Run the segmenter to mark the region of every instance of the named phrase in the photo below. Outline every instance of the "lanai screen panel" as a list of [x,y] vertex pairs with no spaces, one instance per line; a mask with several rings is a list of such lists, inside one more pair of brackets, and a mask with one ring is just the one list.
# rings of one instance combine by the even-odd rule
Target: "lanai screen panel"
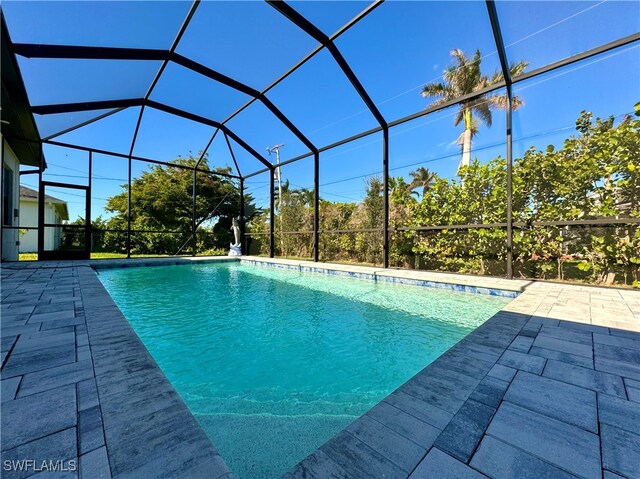
[[275,154],[269,155],[266,149],[279,145],[284,145],[281,149],[281,159],[284,160],[308,153],[309,149],[299,137],[284,124],[261,102],[255,101],[226,124],[233,131],[256,150],[275,164]]
[[208,143],[215,130],[214,127],[189,120],[154,108],[146,107],[143,113],[134,148],[134,155],[167,162],[172,161],[184,161],[191,159],[189,166],[193,167]]
[[101,110],[94,110],[75,112],[44,115],[34,115],[38,130],[42,138],[46,138],[59,135],[67,130],[76,126],[99,118],[113,111],[114,110],[105,109]]
[[129,107],[77,129],[56,137],[55,141],[127,155],[130,153],[131,145],[136,126],[140,113],[140,107]]
[[150,99],[214,121],[222,122],[248,101],[252,98],[241,92],[171,61],[163,72],[151,95]]
[[301,67],[268,92],[267,96],[289,117],[308,138],[318,146],[324,146],[377,126],[377,122],[331,55],[327,50],[323,49]]
[[[490,77],[500,66],[494,38],[484,2],[391,1],[383,3],[335,41],[338,46],[386,119],[391,121],[416,112],[434,102],[437,97],[422,98],[420,94],[425,84],[442,82],[444,69],[452,62],[451,52],[456,48],[471,58],[479,49],[482,68]],[[451,94],[452,99],[458,95]]]
[[[12,41],[17,43],[47,44],[81,46],[169,49],[174,38],[190,7],[190,3],[178,1],[146,2],[104,1],[105,2],[81,1],[68,2],[64,1],[9,1],[2,4]],[[74,28],[69,28],[70,23]]]
[[320,176],[320,196],[322,200],[320,207],[320,239],[319,256],[324,261],[352,261],[382,265],[384,190],[382,174],[382,134],[376,133],[321,153]]
[[366,1],[346,1],[317,2],[311,1],[295,1],[287,2],[297,11],[318,28],[326,35],[330,37],[364,10],[370,7],[371,3]]
[[529,62],[529,70],[542,67],[571,56],[576,55],[629,35],[637,34],[640,29],[640,3],[631,1],[570,1],[554,2],[552,8],[541,6],[540,2],[527,1],[513,2],[500,0],[496,4],[506,51],[510,62],[524,60]]
[[19,58],[19,63],[31,105],[35,107],[45,105],[139,98],[143,97],[162,63],[155,61],[61,59],[31,59]]
[[[382,185],[390,194],[390,224],[395,226],[389,252],[398,266],[500,274],[504,271],[487,263],[488,255],[474,253],[479,262],[467,262],[470,249],[462,246],[446,266],[415,261],[416,256],[440,255],[438,245],[480,245],[485,239],[496,240],[492,260],[505,261],[507,211],[503,208],[477,215],[454,214],[440,219],[403,216],[398,200],[398,185],[410,183],[420,167],[427,168],[442,181],[463,190],[478,187],[484,204],[506,203],[507,102],[493,101],[491,126],[479,107],[474,110],[467,177],[458,167],[464,143],[460,137],[469,119],[460,117],[471,105],[468,96],[495,84],[500,87],[474,103],[506,96],[499,59],[504,46],[507,63],[523,62],[514,78],[628,35],[637,35],[629,44],[514,85],[513,159],[517,167],[531,148],[561,150],[572,133],[579,110],[584,108],[603,118],[613,115],[613,128],[624,124],[637,96],[637,78],[629,78],[628,71],[637,71],[640,7],[635,2],[554,2],[553,9],[536,2],[386,2],[373,6],[365,2],[290,2],[291,6],[329,37],[363,10],[363,17],[334,40],[358,79],[350,81],[327,48],[321,48],[317,40],[265,2],[201,2],[191,18],[194,5],[182,2],[53,2],[47,3],[5,2],[3,9],[14,43],[169,49],[185,20],[190,21],[175,52],[210,68],[209,76],[226,75],[235,88],[169,61],[149,99],[179,110],[176,115],[145,106],[133,154],[167,162],[190,153],[197,159],[209,143],[220,122],[238,135],[237,141],[221,132],[211,145],[207,167],[230,166],[232,174],[247,175],[266,167],[242,146],[243,141],[272,164],[265,148],[283,143],[282,160],[310,155],[281,169],[291,177],[308,170],[300,190],[306,194],[309,185],[315,186],[313,147],[321,148],[372,128],[378,132],[320,153],[321,230],[323,208],[351,197],[355,210],[364,210],[370,203],[365,184],[344,192],[337,187],[383,174],[382,127],[352,84],[359,81],[388,122],[438,106],[438,95],[420,96],[423,87],[451,79],[462,67],[443,77],[443,70],[462,55],[450,51],[460,49],[473,62],[480,61],[482,78],[470,90],[448,91],[445,100],[466,100],[389,129],[389,185]],[[32,106],[145,98],[162,65],[162,61],[26,58],[17,56]],[[140,110],[138,103],[55,139],[129,154]],[[118,105],[96,106],[92,109],[42,115],[47,108],[34,110],[41,137],[54,134],[111,112]],[[250,183],[261,178],[266,188],[260,225],[252,219],[252,228],[268,233],[272,220],[266,213],[275,190],[269,187],[271,171],[248,179],[245,184],[258,194],[261,187]],[[428,233],[444,240],[422,241],[409,228],[454,226],[458,222],[467,222],[454,239],[449,232]],[[514,216],[516,235],[527,236],[528,230],[519,223],[531,203],[518,198],[519,178],[514,174]],[[620,201],[594,219],[591,213],[569,218],[570,222],[631,216]],[[624,173],[608,174],[602,169],[586,199],[591,202],[607,182],[618,182]],[[568,245],[587,244],[587,238],[568,232],[556,254],[577,255]],[[520,241],[516,260],[544,257],[548,252],[528,252],[528,240]],[[280,118],[259,100],[240,110],[262,91],[287,118]],[[416,212],[426,209],[420,187],[403,191],[418,203]],[[630,237],[629,231],[606,225],[616,238]],[[188,243],[193,225],[185,223],[178,232]],[[142,163],[134,159],[131,174],[138,179]],[[63,175],[53,161],[46,175]],[[491,238],[473,239],[478,230],[489,232]],[[503,44],[493,36],[499,20]],[[478,195],[469,195],[452,202],[476,201]],[[341,151],[350,158],[339,161],[332,156]],[[301,67],[285,77],[286,72],[297,63]],[[410,249],[394,251],[394,242]],[[368,263],[383,262],[376,253]],[[70,20],[77,28],[63,28]],[[366,146],[373,139],[381,144]],[[526,269],[525,275],[540,274]]]
[[265,2],[201,2],[177,49],[178,53],[258,90],[264,89],[315,47],[316,43],[308,37],[266,3]]
[[276,219],[275,226],[275,238],[276,256],[309,260],[313,260],[314,238],[313,230],[314,218],[314,200],[315,196],[314,181],[314,157],[309,157],[302,160],[288,164],[280,168],[280,176],[276,169],[274,186]]

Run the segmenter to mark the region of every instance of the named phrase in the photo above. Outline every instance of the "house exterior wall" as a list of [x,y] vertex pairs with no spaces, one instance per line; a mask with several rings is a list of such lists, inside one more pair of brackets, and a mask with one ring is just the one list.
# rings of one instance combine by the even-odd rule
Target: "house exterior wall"
[[[18,251],[19,233],[18,229],[9,229],[4,226],[15,227],[19,226],[19,218],[15,213],[19,211],[19,186],[20,182],[19,171],[20,164],[16,156],[10,147],[0,135],[0,141],[2,145],[3,158],[1,187],[3,193],[0,200],[3,202],[1,210],[2,214],[1,220],[3,224],[2,235],[2,252],[1,256],[3,261],[18,261]],[[11,188],[10,195],[11,204],[6,205],[10,211],[5,218],[5,193],[4,195],[5,188]],[[11,184],[5,185],[5,170],[11,179]]]
[[[31,199],[21,199],[20,204],[21,226],[27,226],[32,227],[38,225],[38,202]],[[34,230],[27,230],[20,238],[20,252],[38,252],[38,231]],[[44,248],[48,251],[59,249],[61,241],[61,233],[59,228],[49,228],[45,230]],[[52,224],[59,224],[63,222],[52,203],[45,203],[45,223]]]
[[[36,201],[27,201],[21,198],[20,203],[20,226],[37,227],[38,223],[38,206]],[[20,237],[20,252],[37,252],[38,246],[38,230],[26,230]]]
[[[50,227],[45,229],[44,240],[44,247],[45,251],[52,251],[60,249],[61,239],[61,228],[56,228]],[[51,203],[45,203],[45,217],[44,222],[47,224],[61,224],[62,221],[53,204]]]

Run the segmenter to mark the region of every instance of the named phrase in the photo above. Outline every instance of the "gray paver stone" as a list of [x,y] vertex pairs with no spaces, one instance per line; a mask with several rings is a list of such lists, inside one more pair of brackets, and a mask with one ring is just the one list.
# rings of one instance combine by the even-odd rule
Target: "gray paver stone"
[[346,430],[355,437],[392,462],[408,473],[413,470],[424,456],[424,448],[420,446],[385,426],[369,416],[365,415],[347,427]]
[[3,403],[1,420],[2,428],[2,450],[10,449],[20,445],[76,425],[76,395],[74,386],[65,386],[42,393],[28,396]]
[[470,458],[480,441],[496,409],[472,400],[467,400],[447,426],[435,441],[434,446],[457,459],[466,463]]
[[495,364],[492,368],[487,375],[508,382],[510,382],[516,374],[517,370],[500,364]]
[[111,479],[111,475],[109,465],[106,447],[101,447],[85,454],[80,457],[80,477],[83,479]]
[[601,479],[600,450],[600,442],[598,436],[585,430],[548,417],[512,404],[503,401],[486,433],[495,437],[572,473],[588,479]]
[[0,393],[2,404],[6,401],[10,401],[14,399],[20,382],[22,378],[20,377],[16,377],[8,379],[4,379],[0,382],[1,388]]
[[598,395],[599,418],[600,422],[614,426],[628,431],[635,434],[640,434],[640,406],[635,402],[603,394]]
[[367,412],[366,414],[398,433],[426,449],[430,448],[438,435],[440,434],[440,430],[433,426],[383,401]]
[[[6,451],[2,451],[3,468],[6,461],[18,461],[28,459],[35,460],[40,470],[42,469],[42,461],[65,461],[58,464],[61,469],[63,465],[66,469],[77,469],[78,466],[76,456],[77,452],[76,433],[76,428],[69,428]],[[56,476],[49,471],[44,471],[38,474],[31,476],[35,471],[35,467],[20,472],[12,470],[10,474],[2,474],[9,479],[22,478],[27,476],[36,477],[38,476],[50,478]],[[69,478],[75,476],[75,472],[61,472],[60,477]]]
[[473,469],[461,462],[434,447],[429,452],[423,460],[409,477],[411,479],[429,479],[433,478],[444,479],[486,479],[486,476]]
[[604,423],[601,429],[602,447],[603,467],[618,474],[631,478],[636,478],[640,477],[640,462],[638,459],[640,456],[640,436]]
[[331,439],[321,447],[322,451],[341,467],[351,476],[355,478],[378,477],[402,477],[407,475],[404,471],[361,441],[346,432],[342,432]]
[[593,358],[583,357],[585,356],[579,356],[560,351],[533,346],[530,350],[529,354],[542,357],[547,359],[551,359],[575,365],[592,369],[594,369]]
[[595,392],[569,384],[544,377],[525,372],[519,371],[505,394],[504,400],[578,427],[597,433],[598,429],[598,418]]
[[347,479],[351,477],[339,466],[332,460],[321,450],[317,450],[306,458],[292,469],[285,478],[290,479],[296,478],[299,479],[322,479],[326,478]]
[[516,351],[507,350],[501,357],[498,363],[502,365],[521,370],[527,371],[536,374],[541,374],[545,366],[546,359],[540,357],[534,356]]
[[560,339],[555,337],[545,336],[541,334],[534,340],[533,346],[541,348],[549,349],[584,357],[589,358],[593,358],[593,349],[591,344],[583,344],[567,340]]
[[104,437],[102,417],[101,411],[99,405],[92,408],[83,410],[79,412],[79,420],[80,454],[84,454],[100,447],[104,445]]
[[519,449],[490,436],[485,436],[469,464],[493,479],[574,479],[578,477]]
[[497,408],[504,395],[510,383],[487,375],[480,383],[472,393],[469,398],[491,407]]

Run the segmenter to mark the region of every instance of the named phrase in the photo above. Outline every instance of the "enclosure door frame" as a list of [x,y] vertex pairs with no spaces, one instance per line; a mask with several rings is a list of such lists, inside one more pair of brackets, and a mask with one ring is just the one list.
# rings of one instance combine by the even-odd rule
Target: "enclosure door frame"
[[[91,247],[91,224],[90,195],[91,187],[87,186],[46,181],[40,180],[39,197],[38,222],[39,231],[38,240],[38,260],[85,260],[90,259]],[[45,228],[51,228],[72,227],[69,225],[58,223],[45,223],[46,187],[52,187],[79,190],[84,191],[85,197],[85,222],[84,226],[72,226],[75,229],[84,230],[84,249],[74,250],[45,250]]]

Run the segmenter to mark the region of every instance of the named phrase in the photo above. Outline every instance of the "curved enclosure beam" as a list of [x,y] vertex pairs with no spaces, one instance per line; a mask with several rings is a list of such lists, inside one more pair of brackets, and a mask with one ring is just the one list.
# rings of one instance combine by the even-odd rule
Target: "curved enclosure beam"
[[261,92],[223,74],[172,51],[151,49],[70,46],[57,45],[14,44],[14,53],[29,58],[89,59],[109,60],[154,61],[162,60],[167,62],[171,61],[187,69],[211,79],[249,96],[263,103],[266,108],[275,116],[312,152],[318,151],[316,146],[294,125],[292,121]]
[[327,48],[336,62],[350,82],[367,107],[383,129],[387,125],[386,121],[340,51],[332,40],[324,33],[284,1],[266,0],[266,2],[284,16],[310,36]]
[[264,94],[238,81],[205,66],[176,53],[171,55],[172,61],[184,67],[216,81],[232,88],[256,99],[262,102],[266,108],[284,124],[310,151],[314,152],[318,150],[313,143],[281,112]]
[[122,111],[128,107],[120,107],[112,110],[108,112],[98,116],[91,119],[56,132],[42,139],[50,140],[88,125],[115,114]]
[[[389,264],[389,156],[389,127],[383,116],[369,95],[332,39],[325,34],[303,16],[284,1],[266,0],[268,4],[317,41],[327,49],[364,103],[370,112],[375,118],[383,132],[383,146],[382,151],[384,212],[383,223],[383,265],[386,269]],[[314,211],[314,241],[316,245],[314,253],[314,260],[318,262],[319,228],[319,151],[315,150],[314,155],[314,186],[315,194]]]
[[143,105],[145,100],[141,98],[131,99],[112,100],[89,102],[70,103],[32,106],[31,109],[33,113],[43,115],[73,112],[95,110],[110,109],[130,107]]
[[[320,44],[288,70],[261,91],[263,95],[267,93],[304,65],[326,47]],[[333,34],[329,39],[333,41],[350,29],[384,2],[381,0],[375,0],[355,17]],[[257,98],[253,98],[246,103],[224,120],[222,123],[226,123],[235,117],[252,104]]]
[[151,100],[140,99],[136,99],[118,100],[47,105],[32,107],[33,112],[39,114],[52,114],[101,109],[114,108],[125,106],[140,106],[152,108],[202,124],[217,128],[225,133],[266,167],[272,169],[273,165],[237,135],[227,126],[215,121]]
[[220,123],[173,107],[152,100],[148,100],[144,103],[150,107],[203,124],[211,126],[219,129],[225,133],[249,153],[266,166],[271,169],[273,165],[239,137],[227,126]]

